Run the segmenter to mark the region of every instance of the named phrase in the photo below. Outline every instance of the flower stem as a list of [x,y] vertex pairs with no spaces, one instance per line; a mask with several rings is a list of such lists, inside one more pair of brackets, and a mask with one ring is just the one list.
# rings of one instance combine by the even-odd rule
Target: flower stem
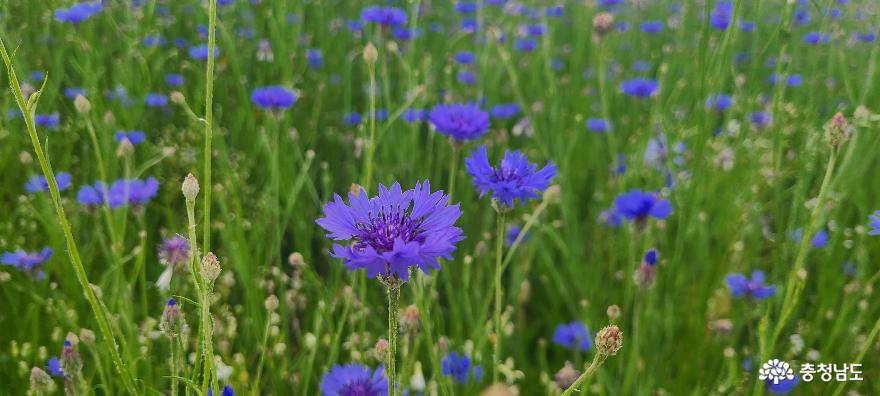
[[364,174],[362,183],[363,189],[369,193],[372,181],[373,165],[373,156],[375,152],[376,118],[376,77],[374,64],[367,62],[368,73],[369,77],[369,109],[370,113],[369,128],[369,138],[365,141],[366,149],[366,153],[364,161]]
[[450,139],[450,144],[452,151],[452,156],[450,161],[449,174],[449,180],[448,184],[447,193],[451,200],[454,189],[456,177],[459,154],[459,148],[456,142]]
[[206,73],[206,88],[205,115],[204,119],[205,125],[205,135],[203,159],[204,173],[203,222],[203,244],[205,252],[210,251],[211,217],[212,165],[213,108],[212,104],[213,98],[213,90],[215,61],[214,57],[215,53],[216,14],[217,0],[209,0],[208,51]]
[[135,386],[133,375],[121,357],[115,337],[104,310],[89,281],[78,250],[70,225],[63,208],[59,191],[54,172],[42,147],[37,134],[34,118],[36,103],[43,89],[31,95],[30,103],[26,103],[10,58],[2,40],[0,40],[0,51],[7,69],[10,87],[13,92],[24,119],[29,136],[40,166],[48,185],[52,202],[54,207],[65,238],[68,255],[79,283],[92,310],[112,359],[128,393],[135,395],[139,394]]
[[396,383],[396,358],[398,346],[398,322],[399,310],[400,284],[389,284],[387,287],[388,301],[388,325],[389,345],[387,369],[389,385],[389,396],[394,396],[397,394],[395,385]]
[[494,336],[495,334],[493,357],[493,383],[497,383],[499,376],[498,366],[500,365],[500,355],[502,338],[501,333],[501,317],[503,292],[501,283],[502,273],[502,258],[503,236],[506,213],[501,211],[497,214],[496,235],[496,242],[495,246],[496,252],[494,285],[495,293],[495,306],[493,320]]
[[175,337],[169,338],[170,342],[170,348],[171,370],[171,396],[177,396],[178,390],[178,370],[176,352],[176,335]]
[[567,396],[572,395],[582,387],[584,386],[589,379],[603,363],[606,358],[603,354],[596,353],[590,365],[584,373],[580,375],[574,383],[561,394],[561,396]]
[[267,316],[263,339],[261,345],[259,362],[257,368],[254,384],[251,394],[256,396],[260,394],[260,390],[261,378],[263,369],[265,362],[265,358],[267,351],[267,347],[271,325],[272,321],[271,320],[272,312],[268,312],[268,316]]

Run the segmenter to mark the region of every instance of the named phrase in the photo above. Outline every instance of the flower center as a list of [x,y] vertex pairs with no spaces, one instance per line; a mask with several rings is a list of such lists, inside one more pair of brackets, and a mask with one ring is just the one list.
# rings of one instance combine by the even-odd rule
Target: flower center
[[422,243],[421,219],[413,219],[408,214],[400,210],[389,213],[381,212],[374,216],[370,216],[370,223],[360,223],[356,226],[362,231],[360,235],[356,236],[357,247],[362,248],[369,245],[381,253],[393,250],[395,240],[399,238],[405,242],[417,241]]
[[343,396],[376,396],[378,392],[375,392],[371,384],[363,381],[359,381],[347,385],[340,394]]

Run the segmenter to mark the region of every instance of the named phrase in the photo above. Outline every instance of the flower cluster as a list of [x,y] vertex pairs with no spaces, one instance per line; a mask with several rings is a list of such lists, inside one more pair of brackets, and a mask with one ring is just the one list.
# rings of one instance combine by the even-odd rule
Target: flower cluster
[[473,184],[483,197],[488,194],[494,199],[510,208],[514,207],[514,200],[519,199],[524,205],[527,200],[540,197],[540,193],[548,188],[557,174],[557,167],[549,160],[544,167],[539,170],[535,164],[530,163],[525,155],[518,151],[506,151],[504,157],[498,166],[493,167],[489,162],[486,147],[481,145],[465,160],[467,171],[473,178]]

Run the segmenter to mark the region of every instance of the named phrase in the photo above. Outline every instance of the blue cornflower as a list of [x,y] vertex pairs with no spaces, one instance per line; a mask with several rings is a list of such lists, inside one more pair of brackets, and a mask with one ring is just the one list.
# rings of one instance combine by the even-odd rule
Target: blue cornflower
[[609,208],[602,211],[599,216],[597,220],[608,226],[614,228],[620,227],[623,223],[623,218],[620,213],[613,208]]
[[534,25],[528,25],[524,27],[524,29],[527,35],[532,36],[539,37],[544,35],[546,31],[546,27],[542,24],[536,24]]
[[647,251],[644,257],[643,262],[643,263],[651,266],[656,265],[658,258],[658,253],[656,249],[652,248]]
[[260,88],[254,89],[251,95],[252,102],[261,108],[276,111],[289,108],[296,102],[297,98],[296,94],[282,86],[269,86]]
[[419,37],[422,32],[420,28],[408,29],[404,27],[399,26],[392,29],[392,36],[396,39],[402,41],[406,41],[410,40],[414,37]]
[[799,381],[799,376],[795,373],[793,379],[780,379],[777,384],[768,378],[765,382],[767,390],[774,394],[786,394],[792,391],[797,385]]
[[474,365],[472,368],[471,359],[467,355],[451,352],[442,359],[441,366],[442,374],[448,377],[452,377],[454,383],[465,384],[469,382],[472,377],[475,381],[481,380],[483,369],[481,365]]
[[69,98],[70,99],[74,99],[78,96],[86,96],[86,91],[84,88],[80,87],[68,87],[70,88],[65,88],[64,93],[65,97]]
[[135,179],[120,179],[111,184],[109,188],[102,182],[97,182],[93,185],[82,186],[77,195],[77,200],[81,205],[92,206],[101,205],[107,203],[110,208],[116,208],[124,206],[128,204],[140,206],[149,202],[158,192],[159,183],[156,179],[151,177],[145,180]]
[[597,0],[597,4],[599,7],[608,8],[623,4],[625,0]]
[[311,48],[306,50],[306,57],[308,65],[312,68],[316,69],[321,67],[324,62],[322,52],[318,49]]
[[31,80],[35,82],[42,82],[45,77],[45,73],[41,71],[35,71],[31,73]]
[[404,10],[396,7],[387,7],[371,6],[362,10],[361,17],[364,21],[378,24],[384,27],[405,25],[407,21],[407,15]]
[[455,11],[462,14],[468,14],[476,12],[478,5],[473,2],[466,2],[458,1],[454,6]]
[[869,216],[869,224],[868,224],[871,229],[868,233],[870,235],[880,235],[880,209],[873,214]]
[[455,61],[459,64],[464,65],[468,65],[473,64],[475,60],[475,55],[471,52],[467,51],[458,52],[455,56]]
[[427,110],[421,109],[410,109],[405,110],[402,115],[403,120],[409,123],[415,123],[424,121],[428,114]]
[[89,2],[77,3],[66,9],[62,8],[55,10],[54,14],[56,21],[65,22],[76,24],[80,23],[88,19],[102,10],[102,6],[101,2],[98,1],[94,2]]
[[514,117],[520,112],[520,107],[518,103],[510,103],[506,104],[499,104],[494,106],[490,109],[490,113],[492,118],[499,119],[509,119]]
[[55,129],[59,126],[60,122],[60,116],[56,113],[51,114],[36,114],[34,118],[35,124],[39,127],[43,127],[47,129]]
[[145,139],[145,132],[138,130],[132,130],[130,131],[117,131],[114,136],[116,141],[121,144],[124,141],[128,141],[131,145],[136,146],[142,143]]
[[655,80],[640,78],[633,78],[635,79],[625,80],[620,85],[620,90],[625,94],[632,96],[643,98],[651,97],[659,90],[659,83]]
[[[201,44],[190,47],[188,51],[190,57],[197,60],[203,61],[207,60],[208,56],[208,44]],[[215,47],[213,55],[216,59],[219,54],[219,48]]]
[[[30,193],[45,192],[49,190],[48,180],[43,176],[32,176],[25,185],[26,192]],[[71,186],[72,182],[72,176],[66,172],[60,172],[54,175],[59,192],[65,190]]]
[[590,118],[586,120],[586,128],[590,131],[596,133],[605,133],[611,131],[614,125],[609,121],[604,119],[596,118]]
[[[519,226],[514,224],[509,226],[506,232],[505,241],[506,246],[512,246],[520,235],[523,229]],[[521,243],[525,242],[530,238],[530,234],[526,233],[522,238]]]
[[649,71],[651,68],[651,63],[646,61],[641,60],[637,60],[637,61],[633,63],[632,67],[634,71],[642,73],[645,72]]
[[[234,392],[233,388],[229,385],[225,385],[221,393],[221,396],[234,396]],[[207,394],[207,396],[213,396],[213,389],[209,387]]]
[[809,11],[803,9],[794,11],[794,21],[796,25],[804,25],[810,22],[811,18]]
[[708,97],[705,104],[706,109],[713,109],[718,111],[723,112],[730,108],[735,102],[733,98],[725,94],[715,94]]
[[814,32],[809,32],[804,35],[803,41],[807,44],[811,45],[824,44],[830,42],[830,35],[826,33]]
[[165,77],[165,81],[169,86],[176,87],[182,86],[184,82],[184,77],[180,74],[167,74]]
[[662,32],[664,26],[662,21],[643,21],[640,25],[642,32],[647,33],[657,33]]
[[860,32],[853,33],[853,37],[858,41],[864,42],[867,43],[872,43],[876,41],[877,35],[874,31],[869,31],[864,33]]
[[733,8],[733,4],[727,0],[722,0],[717,3],[710,15],[710,25],[714,28],[720,30],[726,30],[729,26],[732,18]]
[[[821,248],[826,246],[829,240],[828,232],[823,229],[821,229],[816,232],[811,241],[811,245],[815,248]],[[790,237],[794,242],[800,243],[803,236],[803,229],[797,229],[791,232]]]
[[347,206],[338,194],[334,195],[334,200],[323,207],[324,216],[315,222],[329,232],[328,237],[337,241],[352,241],[345,246],[334,243],[332,257],[343,259],[343,264],[352,270],[366,269],[368,277],[396,275],[404,281],[408,280],[409,266],[416,266],[423,271],[441,268],[437,258],[451,259],[456,243],[464,239],[462,230],[454,225],[462,213],[458,204],[449,205],[449,196],[440,191],[431,192],[429,181],[417,183],[413,189],[402,191],[399,183],[394,183],[390,189],[380,184],[377,196],[371,198],[362,190],[357,194],[349,192]]
[[739,21],[739,25],[740,31],[748,33],[751,32],[755,31],[756,27],[757,26],[755,22],[749,21]]
[[460,83],[468,85],[474,85],[476,81],[476,77],[474,73],[469,71],[462,70],[457,73],[457,79]]
[[741,273],[735,273],[727,275],[726,280],[727,285],[733,297],[739,297],[748,296],[760,300],[765,299],[775,294],[776,289],[776,285],[764,286],[765,274],[761,271],[753,271],[751,280]]
[[[384,121],[388,119],[389,115],[389,111],[386,109],[376,109],[374,116],[377,121]],[[372,118],[370,113],[366,114],[366,118],[368,119]]]
[[191,249],[187,240],[179,235],[174,235],[173,237],[164,239],[158,250],[158,256],[161,263],[170,266],[186,263],[191,259]]
[[152,107],[162,107],[167,106],[168,102],[168,98],[166,95],[157,93],[148,93],[145,98],[145,105]]
[[514,199],[520,199],[523,205],[529,199],[538,198],[540,193],[549,187],[552,180],[557,174],[557,167],[549,160],[542,169],[538,170],[536,164],[530,163],[525,155],[519,151],[512,151],[506,150],[504,157],[498,166],[494,167],[489,163],[486,147],[481,145],[465,159],[466,169],[473,179],[473,184],[482,196],[491,193],[491,197],[510,208],[514,206]]
[[166,39],[159,35],[146,35],[143,41],[145,47],[153,47],[166,44]]
[[33,276],[37,279],[41,279],[45,276],[42,270],[42,265],[53,255],[53,249],[46,247],[38,252],[28,252],[23,250],[19,250],[14,252],[4,252],[0,259],[0,263],[13,266],[20,271],[27,273]]
[[628,192],[617,196],[614,201],[614,206],[617,213],[629,220],[633,220],[639,223],[644,223],[649,217],[653,217],[657,219],[664,219],[672,214],[673,209],[671,204],[668,200],[660,198],[659,194],[643,192],[638,189],[633,189]]
[[592,341],[588,329],[585,324],[579,321],[574,321],[567,324],[561,324],[556,327],[553,338],[553,342],[558,345],[562,346],[566,348],[578,351],[586,351],[592,348]]
[[322,396],[384,396],[388,394],[388,382],[385,376],[384,367],[380,365],[376,370],[371,370],[370,368],[360,364],[353,363],[344,366],[336,365],[331,368],[322,378],[320,386]]
[[59,358],[52,356],[54,357],[49,358],[46,365],[46,369],[49,374],[53,376],[59,377],[63,377],[64,375],[61,362]]
[[362,120],[362,116],[359,113],[355,112],[351,112],[346,114],[343,116],[343,122],[348,125],[352,126],[356,126],[360,124]]
[[533,39],[529,38],[517,38],[514,42],[514,49],[520,52],[531,52],[535,50],[537,46],[537,41]]
[[761,128],[770,125],[772,122],[772,115],[768,112],[758,111],[760,112],[754,112],[750,114],[749,119],[753,126],[757,128]]
[[440,104],[433,107],[430,112],[428,117],[430,122],[439,133],[449,136],[461,141],[473,140],[478,138],[488,131],[490,124],[489,115],[474,104],[468,103],[466,104],[458,103],[452,104]]

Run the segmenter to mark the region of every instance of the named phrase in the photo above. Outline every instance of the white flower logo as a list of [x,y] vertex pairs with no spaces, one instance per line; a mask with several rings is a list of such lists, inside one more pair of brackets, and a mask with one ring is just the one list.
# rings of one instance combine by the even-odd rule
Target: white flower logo
[[772,380],[774,385],[778,384],[782,380],[790,380],[794,379],[793,370],[787,362],[776,359],[771,359],[762,365],[761,369],[759,369],[759,379],[763,381],[766,380]]

